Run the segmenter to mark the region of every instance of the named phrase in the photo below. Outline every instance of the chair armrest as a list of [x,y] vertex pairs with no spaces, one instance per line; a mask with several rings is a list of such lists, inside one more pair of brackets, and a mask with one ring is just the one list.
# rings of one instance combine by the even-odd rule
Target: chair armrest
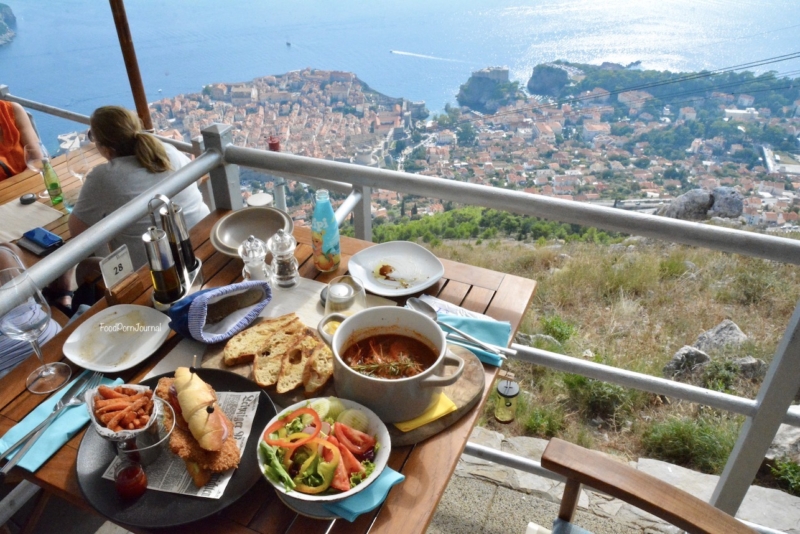
[[[574,491],[578,483],[587,485],[633,505],[691,533],[727,534],[756,532],[731,516],[698,498],[654,477],[595,452],[553,437],[541,457],[541,465],[551,471],[566,477]],[[567,510],[570,516],[579,496],[577,491],[565,492],[566,503],[562,501],[562,511]],[[570,521],[571,517],[565,517],[561,519]]]

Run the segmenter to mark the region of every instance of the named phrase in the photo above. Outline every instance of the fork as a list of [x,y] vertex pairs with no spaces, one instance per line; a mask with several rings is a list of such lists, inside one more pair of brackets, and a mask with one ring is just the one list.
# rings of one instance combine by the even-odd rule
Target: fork
[[11,452],[28,439],[23,449],[10,460],[6,464],[0,471],[0,480],[5,479],[5,474],[19,462],[33,445],[44,433],[49,425],[68,407],[81,405],[85,402],[83,396],[86,391],[97,387],[100,383],[103,377],[102,373],[95,371],[82,387],[65,401],[64,396],[59,400],[55,406],[52,413],[41,423],[24,437],[7,450],[4,456]]

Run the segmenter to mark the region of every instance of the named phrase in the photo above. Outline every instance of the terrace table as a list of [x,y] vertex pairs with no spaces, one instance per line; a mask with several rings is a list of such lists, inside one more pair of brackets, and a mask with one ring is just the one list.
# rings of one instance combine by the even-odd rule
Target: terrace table
[[[485,366],[485,387],[481,400],[469,413],[448,429],[414,446],[393,447],[388,465],[406,476],[405,481],[393,488],[382,506],[350,523],[344,520],[324,521],[300,516],[281,503],[271,486],[262,478],[238,501],[217,515],[172,531],[197,533],[214,532],[237,533],[349,533],[371,532],[424,533],[427,528],[492,387],[498,368]],[[443,259],[446,274],[440,281],[424,292],[464,307],[512,323],[512,333],[516,332],[533,296],[536,284],[531,280]],[[25,478],[77,506],[91,510],[78,488],[75,463],[78,449],[84,430],[71,440],[34,474],[15,468]],[[190,231],[196,254],[201,259],[206,288],[226,285],[240,280],[243,262],[217,252],[209,240],[210,229],[227,211],[217,209]],[[25,388],[25,377],[39,364],[32,356],[0,381],[0,436],[46,398],[28,393]],[[337,272],[318,273],[311,259],[311,239],[309,227],[297,227],[294,233],[299,243],[296,252],[302,276],[324,282],[346,272],[349,257],[373,243],[345,237],[341,239],[342,262]],[[88,317],[106,308],[107,304],[104,298],[42,348],[47,362],[62,360],[61,347],[72,331]],[[166,342],[151,358],[134,368],[119,374],[126,382],[138,382],[182,339],[172,331]],[[149,306],[151,291],[149,272],[144,268],[136,273],[145,290],[129,302]]]
[[[26,169],[22,172],[5,180],[0,181],[0,205],[17,201],[23,194],[30,193],[37,195],[37,201],[44,203],[63,213],[63,216],[48,224],[44,228],[62,237],[65,242],[70,239],[68,224],[69,215],[66,210],[63,203],[52,205],[49,199],[39,198],[38,194],[44,190],[44,182],[40,173]],[[64,192],[74,189],[80,186],[78,179],[70,174],[67,164],[65,155],[61,155],[52,159],[51,163],[57,174]],[[96,147],[92,144],[88,148],[84,147],[86,158],[90,168],[106,161],[104,157],[99,154]],[[26,265],[30,266],[39,261],[39,257],[23,249],[22,258]]]

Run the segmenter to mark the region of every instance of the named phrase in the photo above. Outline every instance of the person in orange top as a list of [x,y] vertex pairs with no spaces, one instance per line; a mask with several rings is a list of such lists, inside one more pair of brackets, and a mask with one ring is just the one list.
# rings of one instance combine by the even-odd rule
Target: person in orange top
[[38,143],[39,139],[29,118],[23,107],[16,103],[0,100],[0,181],[15,175],[26,169],[24,150],[25,145]]

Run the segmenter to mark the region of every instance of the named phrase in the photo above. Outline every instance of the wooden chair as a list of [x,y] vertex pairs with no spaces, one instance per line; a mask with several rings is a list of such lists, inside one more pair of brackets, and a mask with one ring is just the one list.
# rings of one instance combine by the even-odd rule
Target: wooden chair
[[563,522],[571,522],[577,506],[582,483],[644,510],[690,533],[721,534],[755,533],[752,529],[724,512],[694,496],[654,477],[595,452],[553,437],[541,457],[542,467],[567,478],[558,516]]

